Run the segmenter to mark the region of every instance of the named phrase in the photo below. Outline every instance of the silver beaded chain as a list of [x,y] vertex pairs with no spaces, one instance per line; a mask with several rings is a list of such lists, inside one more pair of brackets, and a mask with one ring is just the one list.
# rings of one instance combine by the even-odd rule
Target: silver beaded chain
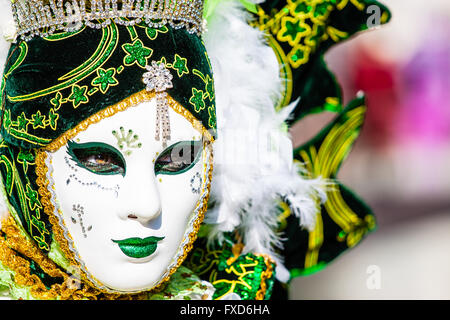
[[[143,75],[143,81],[146,85],[146,90],[150,92],[154,91],[156,95],[156,113],[155,136],[156,141],[160,141],[160,137],[162,134],[162,144],[165,149],[167,146],[167,141],[170,140],[171,135],[169,113],[169,107],[166,90],[173,87],[172,81],[173,77],[169,70],[165,67],[164,63],[160,62],[152,61],[151,64],[146,66],[147,71]],[[162,126],[162,132],[160,131]]]

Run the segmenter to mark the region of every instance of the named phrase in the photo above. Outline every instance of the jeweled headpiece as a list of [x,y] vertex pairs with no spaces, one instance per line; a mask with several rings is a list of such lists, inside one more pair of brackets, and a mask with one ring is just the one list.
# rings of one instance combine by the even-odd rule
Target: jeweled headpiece
[[21,0],[12,0],[11,3],[18,36],[25,40],[30,39],[35,36],[47,36],[59,31],[71,32],[80,29],[83,25],[99,29],[108,25],[112,21],[120,25],[131,26],[145,21],[148,26],[158,28],[167,24],[176,29],[184,27],[190,32],[200,34],[202,30],[202,24],[203,0],[31,0],[27,1]]

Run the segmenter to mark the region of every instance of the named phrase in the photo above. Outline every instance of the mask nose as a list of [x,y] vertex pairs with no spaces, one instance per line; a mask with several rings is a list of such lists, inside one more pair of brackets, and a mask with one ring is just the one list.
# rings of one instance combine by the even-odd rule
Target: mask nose
[[127,180],[119,191],[119,196],[120,206],[119,215],[121,219],[125,220],[127,219],[136,220],[144,224],[146,224],[160,216],[162,210],[161,205],[160,197],[155,176],[153,175],[143,177],[141,174],[141,177],[133,179],[133,177],[124,178]]

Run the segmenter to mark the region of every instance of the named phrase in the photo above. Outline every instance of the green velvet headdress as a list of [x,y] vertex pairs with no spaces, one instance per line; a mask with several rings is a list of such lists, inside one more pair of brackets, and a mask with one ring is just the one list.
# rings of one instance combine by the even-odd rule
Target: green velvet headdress
[[173,87],[166,92],[186,109],[214,135],[216,125],[215,114],[214,89],[211,69],[205,48],[200,38],[184,29],[176,30],[169,26],[163,26],[157,29],[148,27],[143,23],[128,27],[112,23],[105,28],[95,29],[85,27],[78,31],[54,34],[45,38],[36,37],[27,42],[21,41],[12,45],[8,57],[3,78],[3,122],[1,133],[6,143],[25,148],[45,147],[52,141],[84,120],[107,107],[118,103],[134,94],[146,89],[143,79],[143,75],[151,61],[161,62],[171,71]]

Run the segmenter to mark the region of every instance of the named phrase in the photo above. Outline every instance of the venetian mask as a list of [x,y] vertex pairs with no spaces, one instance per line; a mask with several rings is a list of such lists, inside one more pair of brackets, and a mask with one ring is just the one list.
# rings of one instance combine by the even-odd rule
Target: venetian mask
[[[30,270],[21,271],[36,274],[47,297],[54,297],[67,286],[66,277],[79,280],[78,289],[93,294],[131,294],[155,289],[167,280],[180,265],[191,248],[206,210],[212,170],[212,145],[216,129],[214,91],[211,67],[203,44],[198,35],[173,26],[150,26],[144,22],[126,25],[111,22],[98,28],[83,27],[77,30],[30,38],[13,44],[9,52],[4,74],[2,135],[0,168],[11,213],[10,221],[2,228],[18,237],[34,250],[25,252],[18,245],[14,252],[30,264]],[[46,263],[32,269],[37,257]]]
[[94,282],[115,290],[127,292],[152,288],[169,275],[187,253],[186,247],[196,230],[199,216],[203,213],[203,201],[208,193],[211,150],[202,140],[202,135],[181,115],[170,109],[171,137],[166,148],[154,136],[154,121],[148,121],[156,118],[156,99],[144,102],[90,126],[56,151],[47,153],[48,176],[56,205],[54,212],[59,218],[60,224],[71,238],[70,246],[84,270]]

